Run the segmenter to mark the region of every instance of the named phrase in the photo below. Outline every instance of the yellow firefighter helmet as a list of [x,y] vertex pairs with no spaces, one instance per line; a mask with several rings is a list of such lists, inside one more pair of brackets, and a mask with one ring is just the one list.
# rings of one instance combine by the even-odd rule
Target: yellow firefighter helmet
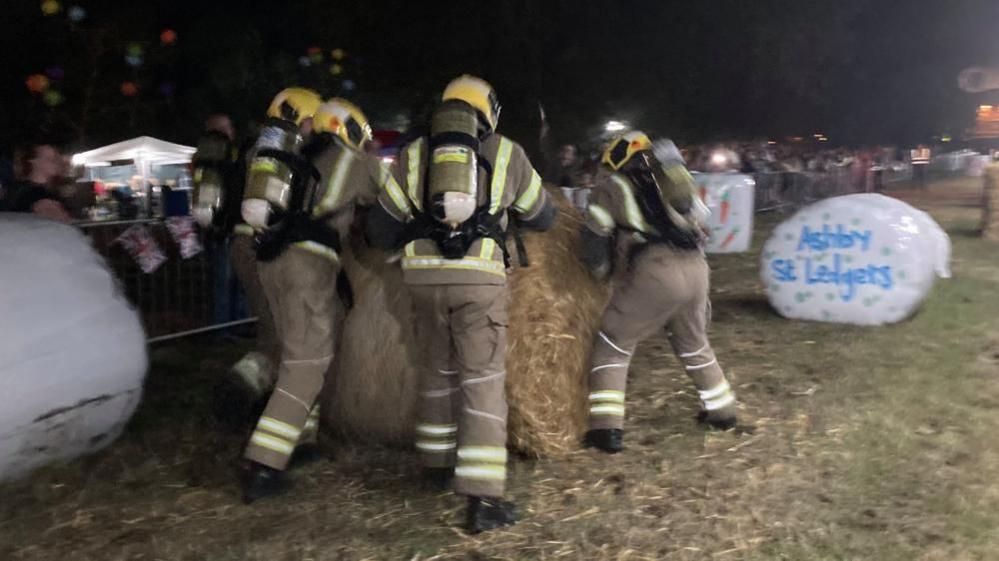
[[621,169],[624,165],[628,163],[635,154],[644,150],[651,150],[652,146],[651,141],[647,135],[640,131],[631,131],[617,137],[610,142],[604,152],[602,158],[602,162],[615,171]]
[[451,81],[444,90],[441,101],[456,100],[464,101],[476,109],[480,113],[490,133],[496,129],[501,109],[495,90],[489,83],[479,78],[465,74]]
[[339,137],[348,145],[357,150],[361,150],[366,142],[372,139],[372,131],[367,119],[359,107],[342,98],[332,98],[318,107],[313,120],[313,126],[316,133],[329,133]]
[[322,102],[321,96],[314,91],[304,88],[292,87],[281,91],[273,100],[267,112],[267,116],[293,122],[299,126],[305,120],[312,117]]

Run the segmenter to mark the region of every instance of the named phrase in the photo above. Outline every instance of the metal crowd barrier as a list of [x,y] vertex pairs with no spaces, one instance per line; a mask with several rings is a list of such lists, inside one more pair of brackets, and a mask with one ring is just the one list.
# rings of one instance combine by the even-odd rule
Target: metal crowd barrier
[[755,212],[784,211],[792,210],[822,199],[849,194],[880,191],[890,184],[911,179],[912,175],[911,165],[903,164],[887,165],[882,170],[868,170],[864,175],[859,175],[844,167],[825,172],[769,172],[752,174],[756,182],[755,199]]
[[[187,334],[229,327],[254,321],[243,313],[240,304],[239,289],[227,262],[227,248],[225,242],[205,240],[204,251],[187,259],[181,258],[177,247],[161,219],[138,219],[82,223],[77,224],[91,240],[93,246],[104,258],[115,274],[125,295],[140,313],[149,341],[155,342]],[[133,259],[116,240],[125,230],[136,224],[146,225],[168,259],[151,273],[144,273]]]
[[[94,247],[105,259],[118,278],[129,301],[139,310],[150,342],[156,342],[208,331],[228,328],[256,321],[245,313],[240,288],[228,264],[228,247],[225,241],[205,239],[203,252],[184,260],[161,219],[138,219],[81,223],[77,225],[91,238]],[[790,211],[820,199],[864,191],[870,188],[869,177],[859,179],[846,169],[829,172],[778,172],[753,174],[755,181],[755,207],[757,212]],[[125,230],[135,224],[147,225],[168,259],[153,273],[144,273],[116,240]],[[886,168],[882,175],[882,185],[911,177],[911,169]],[[576,204],[585,206],[585,190],[574,189],[566,193]]]

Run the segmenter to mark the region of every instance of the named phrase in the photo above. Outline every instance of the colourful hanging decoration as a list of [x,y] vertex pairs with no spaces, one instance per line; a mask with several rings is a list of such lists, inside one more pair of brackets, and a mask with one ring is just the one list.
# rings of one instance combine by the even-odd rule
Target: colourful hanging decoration
[[44,15],[48,16],[52,16],[58,14],[62,9],[61,3],[56,0],[43,0],[41,3],[41,10]]
[[65,76],[64,69],[60,66],[54,65],[49,67],[45,69],[45,74],[49,79],[57,81],[63,80]]
[[316,46],[312,46],[307,51],[308,55],[312,63],[317,64],[321,63],[323,59],[323,52],[321,48]]
[[330,73],[335,76],[337,76],[343,73],[343,67],[339,64],[333,64],[330,69]]
[[132,97],[138,94],[139,89],[138,85],[130,81],[126,81],[121,84],[120,90],[122,94],[127,97]]
[[44,92],[48,88],[50,83],[48,78],[41,74],[35,74],[28,77],[26,81],[26,85],[29,91],[36,94]]
[[356,83],[352,80],[348,79],[343,81],[342,85],[345,91],[353,91],[356,87]]
[[47,90],[43,95],[43,102],[50,107],[54,107],[58,106],[62,104],[64,100],[64,96],[59,92],[55,90]]
[[84,20],[87,14],[85,9],[79,6],[73,6],[68,9],[67,14],[68,17],[71,22],[78,23]]
[[139,43],[131,43],[126,48],[126,52],[125,61],[128,66],[135,68],[142,66],[144,49]]
[[310,58],[307,56],[303,56],[298,59],[298,61],[299,65],[303,67],[307,67],[311,66],[312,62]]
[[331,56],[333,60],[340,61],[344,59],[345,55],[345,50],[338,48],[331,50]]
[[163,45],[167,46],[171,46],[175,44],[177,40],[177,34],[174,30],[170,29],[164,29],[160,35],[160,40]]

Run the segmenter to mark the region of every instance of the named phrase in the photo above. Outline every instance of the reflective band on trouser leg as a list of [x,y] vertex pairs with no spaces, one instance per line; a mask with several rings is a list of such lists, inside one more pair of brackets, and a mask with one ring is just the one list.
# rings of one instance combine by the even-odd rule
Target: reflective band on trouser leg
[[699,295],[670,318],[666,326],[670,343],[675,354],[682,364],[698,390],[702,404],[711,418],[729,418],[735,415],[735,396],[727,381],[709,342],[707,335],[709,272],[706,262],[702,260],[689,260],[681,262],[676,266],[681,267],[693,293]]
[[[256,427],[251,436],[247,450],[247,457],[255,461],[280,469],[284,467],[297,445],[301,431],[299,427],[276,418],[265,415],[260,418]],[[281,464],[281,468],[278,468],[273,464]]]
[[261,417],[246,449],[245,457],[251,460],[279,470],[285,469],[296,446],[301,443],[314,443],[316,430],[309,425],[311,414],[310,409],[303,407],[301,399],[280,389],[280,381],[278,387],[271,396],[264,413]]
[[450,467],[455,465],[455,452],[457,445],[458,426],[454,417],[454,402],[458,397],[456,388],[448,387],[453,383],[457,383],[456,376],[441,374],[439,369],[429,369],[423,377],[420,399],[420,421],[416,428],[416,439],[415,446],[421,457],[422,464],[426,467]]
[[626,380],[632,349],[624,347],[605,332],[601,331],[595,337],[591,360],[591,367],[589,377],[589,409],[590,429],[622,429],[624,424]]
[[505,447],[493,446],[463,446],[457,450],[457,466],[455,470],[455,476],[467,482],[471,481],[481,485],[490,486],[495,484],[504,485],[506,476],[507,451]]
[[692,349],[686,353],[677,348],[677,355],[697,389],[704,408],[709,412],[716,411],[735,406],[735,396],[710,346],[706,344],[697,349]]
[[589,403],[589,412],[591,417],[615,417],[623,420],[625,407],[624,404],[625,395],[623,391],[609,390],[593,391],[588,395]]
[[709,390],[703,390],[699,391],[699,396],[706,411],[716,411],[735,404],[735,396],[728,382],[723,380],[720,384]]
[[318,432],[320,417],[320,406],[317,402],[312,408],[299,439],[299,444],[315,444],[318,440]]
[[462,495],[498,498],[504,495],[506,475],[507,405],[505,394],[505,360],[507,315],[505,286],[448,286],[452,333],[455,349],[456,368],[459,372],[461,405],[458,440],[457,463],[453,488],[455,492]]
[[429,467],[450,467],[453,463],[453,457],[457,444],[457,434],[458,428],[457,424],[434,424],[424,423],[416,426],[416,448],[423,455],[425,464]]
[[455,369],[451,367],[451,338],[446,322],[448,310],[443,288],[436,286],[410,286],[416,318],[419,323],[418,336],[419,347],[424,354],[420,372],[419,423],[416,428],[415,446],[420,455],[423,466],[433,468],[454,467],[458,427],[455,414],[458,400],[458,377]]
[[[277,382],[257,428],[258,432],[285,438],[292,444],[297,444],[309,420],[324,383],[325,375],[333,358],[335,321],[334,295],[329,288],[335,284],[337,270],[325,260],[305,252],[290,249],[273,261],[261,265],[261,280],[268,295],[268,300],[274,302],[273,312],[279,324],[282,348]],[[273,443],[269,439],[251,439],[245,455],[248,459],[278,470],[285,469],[293,451],[281,446],[266,446]],[[285,429],[281,434],[273,433],[276,426]]]

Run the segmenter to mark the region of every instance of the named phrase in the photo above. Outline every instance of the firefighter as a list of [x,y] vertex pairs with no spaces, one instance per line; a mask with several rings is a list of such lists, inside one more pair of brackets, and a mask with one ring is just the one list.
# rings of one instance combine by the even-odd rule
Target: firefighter
[[401,268],[411,293],[428,357],[422,371],[420,407],[416,446],[422,457],[425,478],[434,486],[445,488],[452,484],[455,492],[468,497],[467,528],[473,534],[516,522],[515,506],[503,500],[507,463],[506,434],[507,406],[504,389],[507,315],[506,296],[506,230],[511,220],[531,229],[546,230],[553,224],[555,211],[537,174],[520,145],[495,132],[500,109],[493,87],[479,78],[465,75],[453,80],[444,91],[441,103],[432,115],[430,136],[417,139],[403,148],[365,225],[368,237],[375,246],[402,249]]
[[241,358],[215,387],[214,408],[218,419],[234,428],[249,417],[254,404],[259,403],[273,385],[274,365],[278,357],[279,349],[273,320],[257,274],[253,230],[239,217],[246,177],[246,156],[250,146],[238,147],[234,144],[236,135],[230,117],[217,113],[205,121],[205,131],[198,143],[198,149],[193,159],[194,199],[192,213],[204,230],[228,246],[229,262],[246,297],[250,314],[257,318],[254,348]]
[[[344,99],[332,99],[318,107],[311,118],[312,138],[303,144],[297,130],[287,126],[289,115],[280,110],[285,122],[275,121],[261,136],[270,135],[269,148],[258,147],[252,160],[242,215],[257,233],[257,256],[260,279],[276,323],[281,349],[276,386],[250,438],[244,457],[250,461],[244,480],[244,501],[248,503],[286,490],[290,483],[282,473],[294,459],[295,464],[320,457],[316,442],[319,417],[318,398],[336,347],[336,336],[344,314],[335,289],[340,270],[339,255],[358,205],[373,203],[377,195],[373,162],[363,152],[364,145],[371,137],[369,122],[359,108]],[[288,112],[302,124],[307,113],[298,110]]]
[[612,454],[622,450],[627,370],[638,343],[663,328],[673,349],[696,386],[702,403],[701,420],[714,428],[727,429],[736,425],[735,395],[718,364],[706,334],[709,310],[709,269],[701,248],[703,234],[699,223],[708,213],[695,194],[694,182],[669,140],[657,144],[658,157],[647,135],[634,130],[611,141],[601,160],[612,173],[603,185],[594,190],[583,232],[583,259],[596,277],[607,278],[618,263],[621,274],[614,274],[613,292],[593,345],[589,378],[589,427],[584,444]]

